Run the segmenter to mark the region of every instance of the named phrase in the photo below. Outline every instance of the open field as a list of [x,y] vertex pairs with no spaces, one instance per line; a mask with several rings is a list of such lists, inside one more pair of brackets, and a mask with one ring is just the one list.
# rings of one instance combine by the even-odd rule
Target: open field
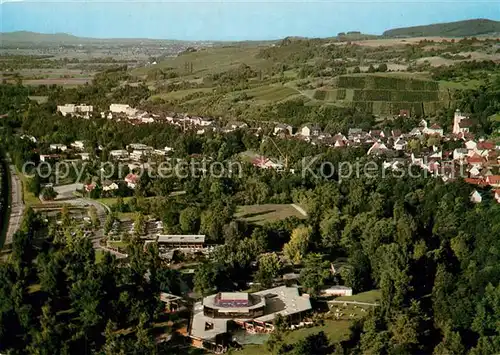
[[[316,334],[322,331],[326,334],[331,342],[337,342],[346,339],[349,334],[349,329],[351,322],[343,320],[335,321],[337,320],[326,320],[324,325],[307,328],[303,328],[296,330],[287,332],[284,336],[284,343],[289,344],[295,343],[303,339],[312,334]],[[230,351],[228,355],[256,355],[271,354],[267,349],[265,345],[245,345],[242,350],[234,351]]]
[[290,217],[304,218],[304,216],[295,208],[291,205],[287,204],[265,204],[263,205],[258,205],[240,206],[237,208],[236,217],[245,221],[258,224],[263,224],[267,222],[271,222],[284,219]]
[[449,37],[442,37],[436,36],[438,37],[423,37],[401,38],[383,38],[366,40],[358,41],[353,41],[352,43],[362,46],[373,47],[378,47],[385,46],[383,47],[401,46],[418,43],[425,40],[429,41],[440,42],[446,41],[457,40],[457,38]]
[[59,85],[67,87],[72,87],[86,84],[91,82],[93,78],[87,77],[89,78],[63,78],[45,79],[23,80],[23,84],[29,86],[50,85]]

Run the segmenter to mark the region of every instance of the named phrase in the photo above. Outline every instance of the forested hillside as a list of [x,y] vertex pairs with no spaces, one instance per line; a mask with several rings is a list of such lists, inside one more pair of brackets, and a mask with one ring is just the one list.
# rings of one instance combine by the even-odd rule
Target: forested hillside
[[393,29],[388,30],[383,33],[383,36],[390,37],[407,37],[448,36],[452,37],[475,36],[487,34],[500,33],[500,22],[486,19],[475,19],[473,20],[469,20],[453,22],[410,27]]

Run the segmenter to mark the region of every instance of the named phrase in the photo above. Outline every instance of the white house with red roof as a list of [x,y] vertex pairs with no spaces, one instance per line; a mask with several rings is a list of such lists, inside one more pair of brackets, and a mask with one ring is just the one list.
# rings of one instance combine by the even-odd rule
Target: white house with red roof
[[429,135],[437,135],[441,137],[443,136],[444,132],[442,127],[436,124],[433,124],[433,125],[429,127],[425,127],[423,130],[423,133]]
[[125,178],[124,180],[127,184],[128,187],[132,189],[135,189],[139,181],[139,176],[135,174],[131,173],[129,173]]
[[486,181],[487,184],[494,187],[500,187],[500,175],[489,175],[491,176],[487,176],[485,181]]
[[367,153],[369,155],[384,153],[388,151],[389,151],[389,149],[384,143],[380,142],[375,142],[369,149]]

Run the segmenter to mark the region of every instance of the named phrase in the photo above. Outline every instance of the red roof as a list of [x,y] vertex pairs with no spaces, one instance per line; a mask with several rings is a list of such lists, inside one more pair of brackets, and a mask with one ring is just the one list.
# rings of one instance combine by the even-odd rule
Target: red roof
[[131,183],[137,183],[138,179],[139,181],[139,176],[131,173],[129,174],[125,177],[125,181]]
[[480,178],[466,178],[463,180],[467,183],[476,185],[481,186],[488,186],[488,185],[484,179]]
[[460,121],[459,126],[462,128],[467,128],[472,126],[473,124],[471,120],[469,119],[464,119]]
[[481,142],[477,143],[477,149],[484,150],[490,150],[495,149],[495,144],[491,142],[483,141],[485,142]]
[[490,184],[494,184],[495,185],[500,184],[500,175],[491,175],[486,177],[486,182]]
[[442,129],[439,125],[435,124],[434,124],[429,128],[434,129]]
[[484,159],[480,156],[478,154],[474,154],[473,156],[467,158],[467,163],[472,164],[483,163],[484,161]]

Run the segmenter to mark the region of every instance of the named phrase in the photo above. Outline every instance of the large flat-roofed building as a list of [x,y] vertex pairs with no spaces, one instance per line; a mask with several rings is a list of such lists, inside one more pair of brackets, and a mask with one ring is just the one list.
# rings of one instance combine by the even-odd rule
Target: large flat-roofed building
[[288,319],[291,323],[300,322],[303,318],[305,313],[312,309],[309,295],[299,293],[298,288],[294,287],[280,286],[253,293],[243,293],[223,292],[205,297],[201,302],[196,303],[193,309],[193,315],[189,333],[194,345],[218,351],[226,346],[230,338],[231,329],[243,328],[252,333],[264,332],[270,332],[274,331],[273,321],[278,314]]
[[205,241],[205,235],[158,235],[157,242],[159,246],[164,246],[168,248],[203,248]]
[[57,106],[57,111],[61,113],[64,117],[65,116],[69,114],[77,116],[81,115],[85,115],[88,116],[93,110],[93,106],[89,105],[82,104],[80,105],[70,104],[66,104],[61,106]]
[[203,301],[204,309],[204,315],[213,318],[255,318],[264,315],[265,301],[263,297],[257,295],[246,293],[230,293],[225,292],[205,297]]

